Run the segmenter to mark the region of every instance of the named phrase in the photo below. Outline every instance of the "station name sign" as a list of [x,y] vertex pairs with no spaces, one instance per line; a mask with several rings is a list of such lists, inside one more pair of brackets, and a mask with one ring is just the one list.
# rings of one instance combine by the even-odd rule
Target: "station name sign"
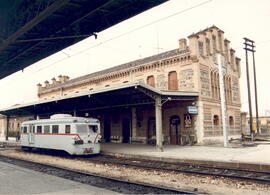
[[196,106],[187,106],[187,112],[190,114],[198,114],[198,107]]

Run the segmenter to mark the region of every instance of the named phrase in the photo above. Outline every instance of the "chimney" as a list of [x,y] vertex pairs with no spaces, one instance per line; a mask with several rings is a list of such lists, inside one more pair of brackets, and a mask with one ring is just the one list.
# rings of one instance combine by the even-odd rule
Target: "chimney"
[[187,50],[187,40],[184,38],[183,38],[179,40],[179,49],[180,51],[185,50]]
[[51,78],[52,84],[56,84],[57,82],[55,78],[53,76],[52,80]]
[[70,77],[66,76],[61,77],[63,78],[63,82],[65,82],[69,80],[69,78]]
[[47,80],[43,83],[45,84],[45,88],[49,86],[49,82]]
[[37,85],[38,93],[41,91],[42,86],[39,82]]
[[63,83],[63,77],[64,76],[60,75],[58,77],[59,82],[62,83]]

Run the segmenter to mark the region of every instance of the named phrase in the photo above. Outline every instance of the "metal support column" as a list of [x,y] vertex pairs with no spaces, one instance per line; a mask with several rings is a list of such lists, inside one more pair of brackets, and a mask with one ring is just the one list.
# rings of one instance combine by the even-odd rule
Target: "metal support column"
[[161,97],[159,96],[158,95],[155,99],[155,107],[156,123],[156,146],[158,151],[162,152],[163,150],[163,145],[162,141],[163,143],[162,132],[162,108]]
[[137,121],[136,108],[134,107],[133,106],[131,111],[132,117],[132,137],[131,141],[137,137]]
[[8,140],[9,135],[8,137],[9,134],[9,118],[10,118],[7,114],[6,119],[6,138],[7,142]]

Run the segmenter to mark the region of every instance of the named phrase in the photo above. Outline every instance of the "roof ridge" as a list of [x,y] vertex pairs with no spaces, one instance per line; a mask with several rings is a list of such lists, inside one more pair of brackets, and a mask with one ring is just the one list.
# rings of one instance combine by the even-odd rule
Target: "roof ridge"
[[81,76],[71,79],[63,83],[46,88],[47,89],[52,89],[56,87],[60,87],[69,84],[92,78],[97,76],[101,76],[118,71],[130,68],[139,66],[144,64],[163,59],[169,57],[179,54],[183,54],[187,52],[186,50],[184,51],[179,51],[178,47],[177,49],[174,49],[154,55],[139,59],[135,60],[125,63],[118,65],[105,69],[95,72]]

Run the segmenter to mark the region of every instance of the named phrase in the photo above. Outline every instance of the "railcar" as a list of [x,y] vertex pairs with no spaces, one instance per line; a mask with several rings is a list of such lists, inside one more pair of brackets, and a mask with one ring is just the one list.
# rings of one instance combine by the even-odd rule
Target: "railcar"
[[50,119],[46,119],[26,121],[22,123],[21,128],[21,145],[22,149],[28,149],[37,148],[58,150],[62,150],[72,155],[83,155],[96,154],[100,153],[100,144],[99,142],[101,138],[100,131],[100,124],[99,120],[94,118],[73,117],[70,115],[62,114],[51,115]]

